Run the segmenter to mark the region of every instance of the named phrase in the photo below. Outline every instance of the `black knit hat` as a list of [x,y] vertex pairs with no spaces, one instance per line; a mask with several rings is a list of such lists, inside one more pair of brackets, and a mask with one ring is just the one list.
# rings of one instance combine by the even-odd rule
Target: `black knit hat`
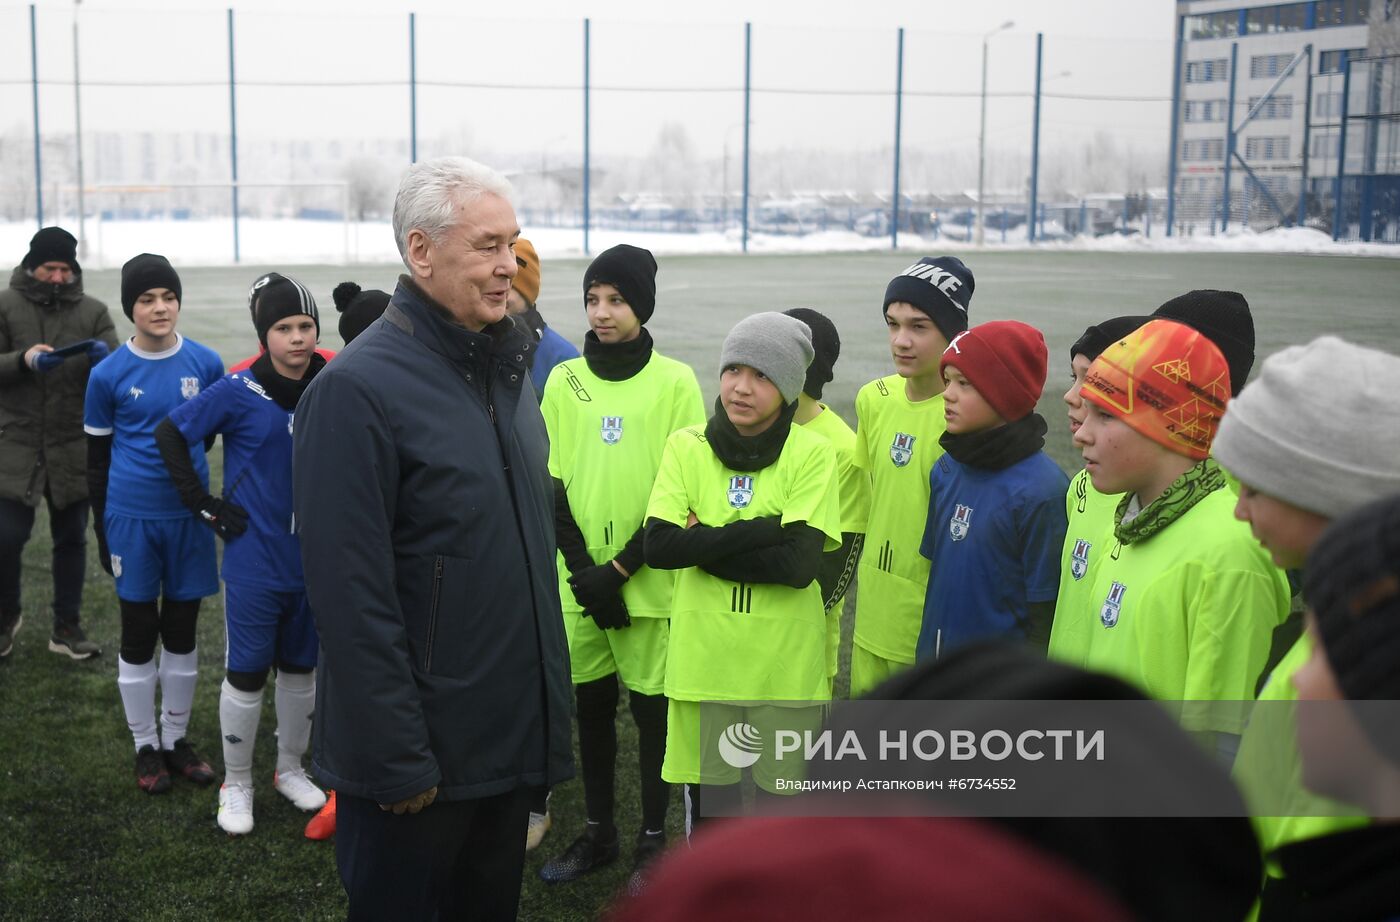
[[390,294],[381,290],[364,290],[356,283],[348,281],[337,285],[332,294],[336,308],[341,314],[338,326],[341,337],[347,345],[383,314],[390,300]]
[[1153,313],[1153,317],[1171,319],[1191,327],[1212,341],[1225,357],[1229,370],[1232,396],[1237,396],[1245,384],[1255,359],[1255,329],[1249,305],[1243,295],[1237,292],[1220,290],[1194,290],[1165,302]]
[[[1342,692],[1351,700],[1400,700],[1400,495],[1353,510],[1334,520],[1313,548],[1306,562],[1304,595],[1314,614],[1322,644]],[[1400,764],[1400,727],[1376,727],[1361,714],[1363,725],[1380,752]]]
[[82,272],[76,257],[77,249],[77,240],[72,234],[57,226],[51,226],[40,229],[31,239],[29,249],[22,261],[22,268],[31,270],[48,262],[63,262],[69,265],[75,273]]
[[250,313],[250,319],[256,328],[257,322],[256,306],[258,298],[264,288],[276,281],[284,280],[286,276],[274,271],[263,274],[255,280],[249,289],[248,300],[248,306]]
[[265,347],[267,332],[274,324],[287,317],[307,314],[316,322],[318,341],[320,332],[319,315],[315,301],[309,290],[292,278],[279,275],[258,290],[254,302],[254,323],[260,343]]
[[653,314],[655,306],[657,264],[651,252],[643,248],[622,244],[608,249],[597,256],[586,270],[583,282],[584,294],[595,284],[609,284],[617,288],[641,323],[645,324]]
[[821,398],[824,385],[834,378],[834,367],[840,355],[840,338],[836,327],[829,318],[817,311],[807,308],[793,308],[784,313],[805,323],[811,329],[814,357],[807,370],[802,392],[815,399]]
[[1078,340],[1070,348],[1070,358],[1072,362],[1076,355],[1084,355],[1091,361],[1097,358],[1110,345],[1122,339],[1152,319],[1146,316],[1121,316],[1088,327]]
[[134,306],[138,298],[147,291],[158,288],[168,289],[175,294],[177,301],[182,301],[182,288],[179,276],[166,257],[154,254],[143,253],[127,261],[122,267],[121,280],[121,301],[124,312],[128,319],[132,319]]
[[907,268],[887,285],[881,311],[887,311],[889,305],[896,301],[908,303],[929,315],[946,339],[951,340],[969,327],[968,312],[975,284],[971,271],[957,257],[925,257]]

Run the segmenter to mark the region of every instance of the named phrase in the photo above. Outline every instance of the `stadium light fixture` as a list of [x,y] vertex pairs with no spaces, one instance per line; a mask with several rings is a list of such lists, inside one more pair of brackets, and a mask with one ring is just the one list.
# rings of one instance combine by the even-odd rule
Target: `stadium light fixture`
[[979,137],[979,158],[976,233],[976,244],[981,247],[984,243],[985,150],[987,98],[988,51],[989,40],[993,36],[1014,26],[1014,21],[1009,20],[984,35],[982,45],[981,111]]

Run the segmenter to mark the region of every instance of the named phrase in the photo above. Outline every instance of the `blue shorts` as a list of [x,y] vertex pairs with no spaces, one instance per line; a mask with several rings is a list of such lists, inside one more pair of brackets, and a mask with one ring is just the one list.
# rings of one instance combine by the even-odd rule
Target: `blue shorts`
[[105,514],[104,524],[118,597],[131,602],[150,602],[162,597],[178,601],[196,600],[216,594],[219,587],[214,532],[191,516],[174,519],[143,519],[109,512]]
[[280,591],[251,584],[225,581],[225,607],[227,631],[226,670],[238,672],[261,672],[276,664],[314,670],[318,657],[318,636],[305,591]]

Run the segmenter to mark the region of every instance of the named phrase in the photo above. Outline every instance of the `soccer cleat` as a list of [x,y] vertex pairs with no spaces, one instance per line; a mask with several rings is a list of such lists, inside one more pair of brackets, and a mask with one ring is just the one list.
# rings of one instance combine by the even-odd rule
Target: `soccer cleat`
[[307,838],[317,841],[328,840],[334,836],[336,828],[336,795],[334,790],[328,790],[325,806],[308,822],[304,833]]
[[633,897],[639,896],[647,887],[647,873],[653,864],[665,851],[666,843],[664,832],[652,834],[644,831],[638,834],[634,854],[633,867],[626,886],[627,893]]
[[531,812],[528,819],[526,843],[526,852],[531,851],[538,847],[546,833],[550,830],[552,823],[550,814],[547,809],[543,814]]
[[274,787],[298,809],[307,812],[320,810],[327,802],[326,794],[309,779],[303,769],[299,767],[285,772],[274,773]]
[[619,856],[619,844],[616,830],[611,831],[610,840],[603,840],[601,824],[587,823],[584,831],[562,854],[546,863],[540,870],[539,877],[547,883],[558,883],[572,881],[589,872],[612,863]]
[[85,660],[99,655],[101,651],[97,644],[88,640],[80,627],[76,625],[56,625],[47,648],[52,652],[66,655],[75,660]]
[[22,625],[23,620],[22,615],[17,615],[14,621],[0,628],[0,658],[7,657],[12,651],[15,636]]
[[199,757],[187,739],[182,737],[174,743],[173,747],[163,753],[166,765],[173,775],[178,775],[200,786],[207,786],[217,779],[208,763]]
[[219,789],[217,820],[219,827],[231,836],[245,835],[251,832],[254,826],[253,815],[253,788],[252,784],[225,783]]
[[161,754],[154,746],[148,744],[140,748],[135,757],[135,768],[138,786],[148,794],[161,794],[167,792],[171,787],[172,782]]

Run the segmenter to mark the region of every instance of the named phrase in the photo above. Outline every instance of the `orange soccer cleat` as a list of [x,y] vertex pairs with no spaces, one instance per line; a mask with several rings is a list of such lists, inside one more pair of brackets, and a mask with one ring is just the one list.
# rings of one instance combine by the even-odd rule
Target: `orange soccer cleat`
[[334,790],[327,790],[327,802],[321,809],[308,823],[305,829],[305,836],[309,839],[320,841],[328,840],[334,836],[336,827],[336,795]]

